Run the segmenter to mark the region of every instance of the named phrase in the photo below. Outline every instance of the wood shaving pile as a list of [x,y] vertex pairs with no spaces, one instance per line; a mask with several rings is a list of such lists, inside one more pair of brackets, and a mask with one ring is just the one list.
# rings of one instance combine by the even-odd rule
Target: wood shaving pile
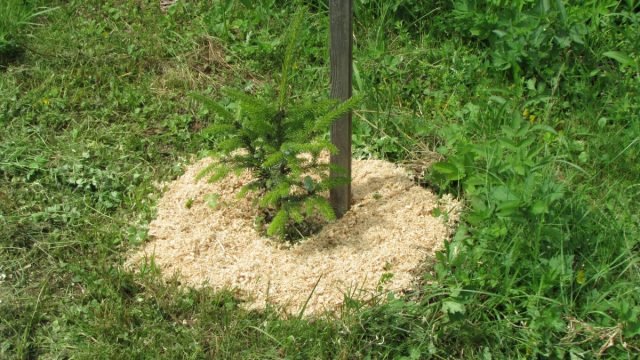
[[[341,306],[345,294],[364,300],[383,291],[398,292],[412,288],[418,267],[436,251],[450,234],[459,214],[460,203],[451,196],[439,197],[412,182],[406,171],[389,162],[378,160],[352,160],[352,208],[344,217],[325,226],[319,233],[289,248],[261,235],[255,230],[254,221],[257,210],[251,195],[238,199],[235,195],[243,185],[251,180],[250,174],[232,175],[216,183],[195,180],[196,174],[213,160],[204,159],[189,167],[183,176],[167,185],[167,190],[158,204],[158,216],[149,226],[150,240],[127,261],[132,266],[152,257],[167,277],[177,273],[186,284],[193,286],[210,286],[216,289],[229,288],[240,294],[248,309],[264,309],[269,302],[286,313],[298,313],[309,298],[304,315],[318,315],[326,311],[336,311]],[[217,205],[214,209],[206,203],[209,194],[218,194]]]

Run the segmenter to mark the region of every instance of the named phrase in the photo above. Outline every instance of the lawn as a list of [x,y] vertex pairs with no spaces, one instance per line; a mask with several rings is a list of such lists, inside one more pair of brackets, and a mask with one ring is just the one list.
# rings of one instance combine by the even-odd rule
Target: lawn
[[363,99],[354,111],[354,156],[389,160],[414,169],[417,182],[442,194],[453,193],[467,204],[456,233],[425,269],[419,291],[373,303],[346,301],[340,317],[329,315],[315,319],[279,316],[275,310],[246,311],[235,293],[183,287],[178,277],[166,282],[152,263],[132,273],[123,266],[128,254],[145,242],[159,195],[156,184],[177,178],[194,159],[203,156],[221,140],[205,130],[215,117],[189,95],[194,92],[228,103],[221,89],[227,87],[258,94],[277,82],[286,47],[284,36],[298,7],[307,6],[291,84],[298,99],[325,97],[329,92],[328,11],[325,0],[180,1],[163,13],[156,0],[10,0],[0,4],[0,359],[63,358],[256,358],[396,359],[491,358],[632,359],[640,352],[640,69],[640,4],[636,1],[592,0],[579,5],[545,1],[481,2],[454,0],[354,0],[354,93]]

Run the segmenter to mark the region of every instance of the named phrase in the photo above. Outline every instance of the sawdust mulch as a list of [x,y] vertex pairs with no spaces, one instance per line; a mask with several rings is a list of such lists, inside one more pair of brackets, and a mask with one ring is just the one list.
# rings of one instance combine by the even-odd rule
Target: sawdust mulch
[[[365,300],[383,291],[399,292],[411,289],[415,282],[416,269],[438,249],[450,234],[458,218],[460,203],[449,195],[439,198],[429,191],[414,184],[405,170],[389,162],[378,160],[353,160],[352,177],[353,206],[351,210],[341,219],[327,225],[317,234],[290,248],[262,236],[255,230],[253,222],[257,211],[251,196],[239,199],[235,195],[242,185],[251,180],[250,174],[232,175],[217,183],[194,180],[197,173],[213,160],[205,159],[190,166],[182,176],[170,184],[158,204],[158,216],[149,226],[150,241],[130,257],[128,264],[132,266],[152,257],[166,277],[178,273],[187,285],[234,289],[244,300],[248,309],[262,309],[269,303],[287,313],[296,313],[307,303],[304,314],[315,315],[339,309],[346,294]],[[215,209],[207,204],[209,194],[218,194]]]

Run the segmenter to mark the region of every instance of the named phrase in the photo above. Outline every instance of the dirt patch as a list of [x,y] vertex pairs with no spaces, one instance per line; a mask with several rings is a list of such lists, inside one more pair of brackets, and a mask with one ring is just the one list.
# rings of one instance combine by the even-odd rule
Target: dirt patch
[[[397,292],[412,289],[416,270],[424,260],[430,258],[448,236],[458,218],[460,203],[449,195],[441,198],[413,183],[405,170],[391,163],[379,160],[353,160],[352,171],[353,206],[342,219],[325,226],[319,233],[289,249],[257,233],[253,223],[257,211],[251,196],[239,200],[235,195],[244,184],[251,180],[250,174],[231,175],[224,180],[213,184],[195,180],[196,174],[212,160],[204,159],[189,167],[183,176],[167,185],[167,190],[158,204],[158,216],[149,226],[150,241],[131,257],[128,264],[133,265],[151,257],[167,277],[177,273],[188,285],[235,289],[245,300],[246,308],[261,309],[269,303],[288,313],[297,313],[309,298],[305,311],[307,315],[338,310],[344,299],[344,293],[363,300],[385,290]],[[217,194],[214,209],[208,204],[213,198],[209,194]]]

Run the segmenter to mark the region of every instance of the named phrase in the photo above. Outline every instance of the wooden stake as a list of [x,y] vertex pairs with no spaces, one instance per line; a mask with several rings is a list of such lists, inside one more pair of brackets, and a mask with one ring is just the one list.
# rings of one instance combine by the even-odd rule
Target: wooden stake
[[[345,101],[352,96],[352,34],[353,0],[330,0],[329,8],[330,20],[330,56],[331,78],[331,97],[340,101]],[[351,181],[351,156],[352,124],[351,111],[338,119],[331,126],[331,141],[338,148],[339,153],[330,157],[331,164],[344,170],[339,173],[331,169],[331,177],[345,176]],[[342,217],[350,207],[351,195],[351,188],[350,183],[333,188],[330,192],[330,202],[338,218]]]

